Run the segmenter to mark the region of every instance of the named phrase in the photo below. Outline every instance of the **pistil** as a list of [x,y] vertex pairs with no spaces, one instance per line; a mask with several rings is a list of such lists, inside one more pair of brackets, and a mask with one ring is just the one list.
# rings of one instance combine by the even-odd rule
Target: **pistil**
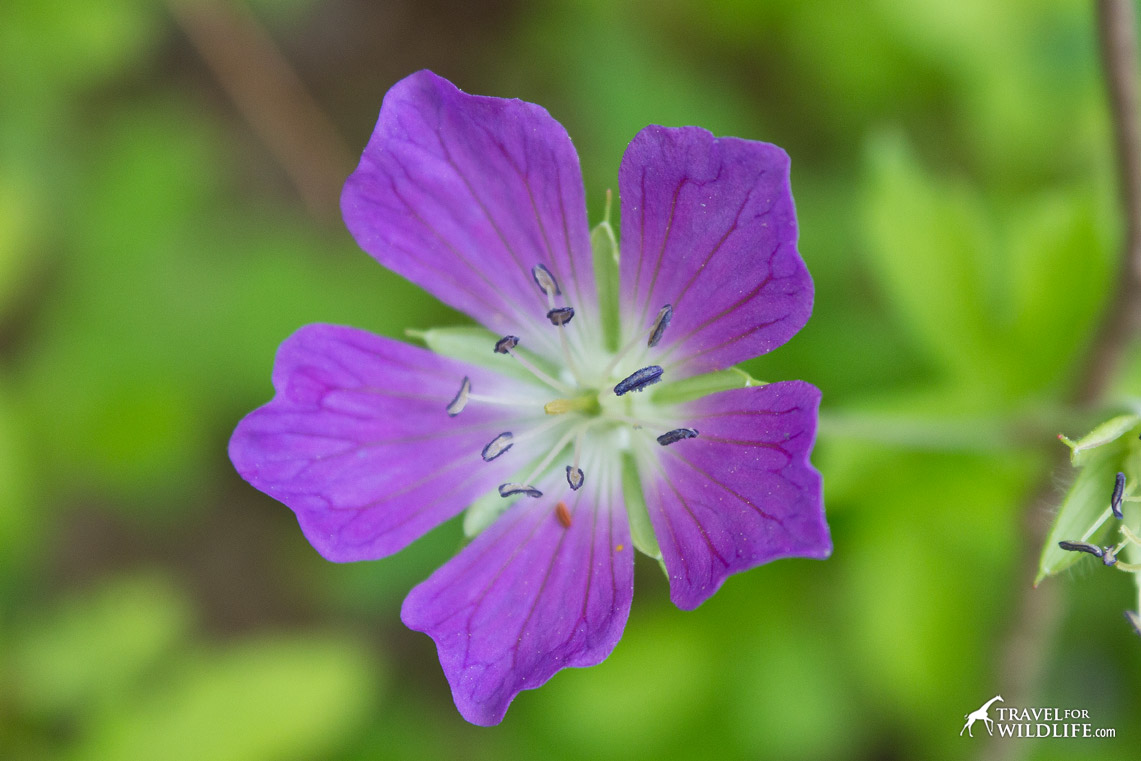
[[589,393],[571,398],[561,398],[550,401],[544,405],[544,410],[547,415],[558,415],[573,412],[580,412],[586,414],[597,414],[601,408],[596,394]]

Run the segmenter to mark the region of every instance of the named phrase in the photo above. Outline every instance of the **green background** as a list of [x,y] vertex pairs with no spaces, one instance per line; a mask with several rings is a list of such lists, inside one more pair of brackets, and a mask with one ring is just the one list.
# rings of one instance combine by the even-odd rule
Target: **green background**
[[[1141,643],[1121,614],[1138,603],[1133,580],[1086,560],[1030,591],[1042,531],[1071,476],[1055,434],[1082,435],[1100,414],[1064,406],[1114,282],[1121,241],[1113,151],[1092,3],[976,0],[767,2],[350,0],[226,3],[131,0],[6,0],[0,8],[0,757],[15,759],[731,758],[882,759],[1000,757],[1133,759],[1141,742]],[[813,320],[789,345],[746,366],[758,378],[806,378],[825,394],[817,453],[836,550],[829,561],[785,560],[734,578],[697,612],[675,610],[657,564],[639,563],[634,606],[624,638],[602,666],[560,673],[541,689],[519,695],[499,728],[470,727],[456,714],[430,640],[399,625],[400,599],[458,548],[462,531],[454,520],[392,559],[352,565],[327,564],[305,542],[290,511],[246,485],[230,468],[225,445],[239,417],[268,399],[274,350],[297,326],[316,321],[354,324],[385,335],[465,321],[360,252],[338,220],[338,189],[366,142],[386,88],[418,68],[431,68],[468,91],[540,102],[570,131],[581,157],[592,221],[598,221],[626,142],[645,124],[688,125],[779,144],[791,154],[802,251],[818,286]],[[1087,709],[1095,725],[1117,728],[1116,740],[988,742],[959,736],[964,714],[1005,690],[1006,703]],[[1141,361],[1130,355],[1108,401],[1110,408],[1141,385]]]

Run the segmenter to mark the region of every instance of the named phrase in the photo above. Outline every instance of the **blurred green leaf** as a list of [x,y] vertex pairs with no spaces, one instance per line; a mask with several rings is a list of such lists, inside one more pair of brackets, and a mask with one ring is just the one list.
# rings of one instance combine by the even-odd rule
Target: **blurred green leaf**
[[185,596],[160,575],[149,574],[116,579],[74,595],[50,614],[27,624],[17,633],[12,659],[19,702],[37,716],[65,713],[87,714],[123,699],[149,673],[154,671],[187,636],[192,617]]
[[1008,268],[1002,279],[1009,285],[1000,324],[1017,361],[1009,364],[1012,372],[1017,374],[1011,386],[1028,390],[1046,389],[1055,393],[1065,389],[1063,381],[1071,381],[1074,358],[1084,349],[1114,287],[1110,280],[1114,256],[1104,232],[1108,225],[1097,214],[1087,192],[1059,191],[1032,199],[1020,214],[1011,215],[1007,228]]
[[48,90],[63,86],[70,88],[88,85],[121,72],[155,41],[159,15],[155,4],[146,0],[103,0],[96,4],[81,0],[57,0],[48,4],[31,0],[6,0],[4,23],[0,25],[0,81],[8,85],[6,92],[27,93],[33,89]]
[[359,727],[377,703],[376,664],[358,644],[341,636],[315,635],[253,639],[214,653],[204,653],[179,665],[168,677],[120,711],[109,714],[77,748],[72,758],[84,760],[150,761],[158,757],[168,761],[245,761],[319,758],[337,749],[347,734]]
[[[27,453],[27,437],[6,383],[0,380],[0,602],[3,597],[11,571],[37,554],[46,516],[43,510],[37,508],[32,496],[36,493],[31,481],[30,466]],[[0,609],[0,631],[4,623],[2,609]]]
[[902,140],[884,138],[872,144],[869,154],[870,184],[865,208],[869,261],[876,280],[920,351],[962,383],[993,384],[995,372],[1004,370],[992,349],[989,341],[995,326],[995,277],[987,262],[993,260],[993,242],[978,199],[965,187],[940,181],[922,170]]

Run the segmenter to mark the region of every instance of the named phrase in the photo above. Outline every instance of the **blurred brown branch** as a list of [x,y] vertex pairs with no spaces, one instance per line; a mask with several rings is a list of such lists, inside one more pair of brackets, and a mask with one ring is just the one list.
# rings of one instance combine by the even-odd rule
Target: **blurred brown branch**
[[174,18],[254,131],[269,149],[288,175],[311,214],[325,223],[335,223],[339,216],[339,199],[341,184],[354,165],[354,159],[332,124],[269,35],[250,12],[241,4],[198,0],[167,0]]
[[1097,4],[1099,36],[1113,125],[1125,235],[1115,297],[1103,320],[1100,334],[1094,344],[1078,386],[1075,402],[1088,405],[1098,401],[1113,376],[1121,356],[1141,325],[1141,129],[1138,118],[1138,62],[1135,13],[1131,0],[1099,0]]

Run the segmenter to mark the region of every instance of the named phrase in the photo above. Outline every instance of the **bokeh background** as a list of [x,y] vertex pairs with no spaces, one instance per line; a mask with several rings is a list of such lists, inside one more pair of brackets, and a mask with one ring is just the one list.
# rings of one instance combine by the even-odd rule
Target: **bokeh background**
[[[1130,577],[1089,564],[1030,589],[1041,530],[1069,478],[1055,434],[1082,435],[1098,415],[1065,406],[1109,295],[1122,240],[1110,122],[1099,62],[1093,4],[1060,0],[819,0],[815,2],[300,0],[217,2],[131,0],[5,0],[0,7],[0,758],[15,759],[749,758],[878,759],[1005,757],[1135,759],[1141,728],[1141,644],[1121,615],[1138,600]],[[228,464],[225,445],[237,419],[269,398],[274,349],[296,328],[314,320],[358,325],[385,335],[466,320],[377,265],[357,248],[338,220],[338,190],[368,138],[387,87],[427,66],[471,92],[538,101],[569,129],[581,156],[592,220],[598,221],[626,142],[646,123],[703,125],[717,133],[776,142],[791,154],[803,254],[818,284],[814,318],[788,346],[747,366],[758,378],[808,378],[825,393],[816,464],[822,470],[836,553],[826,562],[788,559],[737,577],[694,613],[675,610],[657,565],[641,562],[626,636],[603,666],[560,673],[540,690],[521,694],[498,729],[469,727],[454,710],[430,640],[399,625],[401,597],[460,546],[460,525],[448,523],[394,558],[353,565],[327,564],[305,542],[290,511],[244,484]],[[1084,708],[1117,739],[1010,741],[1000,747],[958,736],[965,714],[1000,692],[1013,704]],[[1141,389],[1141,363],[1129,360],[1106,403]]]

